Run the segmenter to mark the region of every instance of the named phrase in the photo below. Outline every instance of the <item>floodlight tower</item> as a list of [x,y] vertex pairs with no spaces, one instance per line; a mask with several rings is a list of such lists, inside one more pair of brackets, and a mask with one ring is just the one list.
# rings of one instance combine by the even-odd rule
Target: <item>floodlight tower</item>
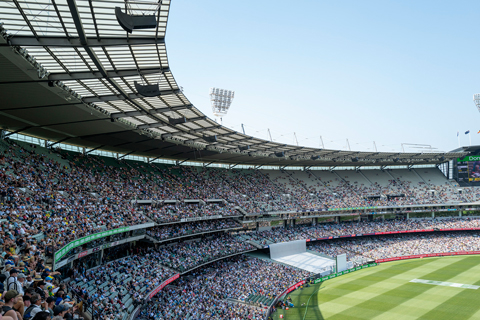
[[230,107],[234,97],[234,91],[216,88],[210,88],[210,99],[214,116],[219,117],[222,121],[222,117],[226,115]]
[[476,106],[479,111],[480,111],[480,94],[474,94],[473,99]]

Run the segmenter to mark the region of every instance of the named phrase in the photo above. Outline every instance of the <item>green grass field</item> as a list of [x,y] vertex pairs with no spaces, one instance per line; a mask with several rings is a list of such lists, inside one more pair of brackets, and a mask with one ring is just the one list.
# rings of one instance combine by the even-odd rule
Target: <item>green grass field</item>
[[329,280],[302,290],[298,289],[290,294],[295,307],[288,310],[278,310],[273,315],[273,319],[278,319],[282,313],[287,320],[308,320],[327,319],[331,320],[350,319],[430,319],[435,320],[480,319],[480,290],[409,282],[415,279],[430,280],[480,286],[480,256],[456,256],[454,257],[430,258],[383,263],[378,266],[358,271]]

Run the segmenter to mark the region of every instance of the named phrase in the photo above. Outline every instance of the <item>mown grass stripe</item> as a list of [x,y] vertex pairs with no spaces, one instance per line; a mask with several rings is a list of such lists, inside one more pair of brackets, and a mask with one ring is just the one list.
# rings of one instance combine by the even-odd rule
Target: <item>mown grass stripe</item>
[[[372,294],[378,294],[378,289],[374,286],[384,282],[390,282],[394,279],[401,277],[401,274],[411,269],[406,267],[402,264],[386,264],[370,269],[362,270],[362,273],[367,273],[366,275],[359,277],[356,273],[352,273],[333,280],[329,280],[324,283],[328,286],[328,291],[318,293],[321,295],[320,299],[321,303],[326,303],[336,299],[343,299],[353,292],[360,290],[372,291]],[[432,259],[424,260],[422,265],[414,268],[428,268],[423,265],[436,262]],[[401,279],[401,283],[405,283]],[[332,286],[332,282],[335,284]]]
[[[424,319],[423,315],[424,315],[442,305],[463,290],[462,288],[446,288],[431,286],[430,289],[414,299],[411,299],[403,303],[388,311],[381,314],[372,320],[398,319]],[[480,273],[480,265],[477,264],[477,261],[472,260],[470,261],[464,261],[469,268],[463,268],[461,273],[455,274],[451,281],[471,281],[472,274],[476,274]],[[443,319],[440,314],[431,319],[436,320]],[[446,318],[449,320],[452,318]]]
[[[442,281],[447,280],[458,283],[473,283],[480,271],[480,257],[469,256],[471,257],[451,257],[422,259],[388,263],[371,269],[364,270],[327,281],[321,287],[319,294],[312,297],[305,320],[330,319],[380,320],[397,319],[407,320],[422,319],[440,320],[463,319],[480,319],[480,311],[476,304],[480,299],[477,294],[480,290],[465,290],[458,288],[450,288],[411,283],[413,292],[401,293],[403,301],[393,301],[394,308],[379,309],[374,313],[363,305],[370,300],[380,300],[381,296],[376,299],[372,295],[381,292],[389,293],[388,286],[392,285],[392,292],[394,286],[402,287],[401,283],[406,284],[412,279],[417,278],[429,279]],[[288,311],[280,310],[273,315],[274,319],[278,319],[279,314],[284,314],[286,320],[302,320],[305,312],[305,307],[300,307],[318,287],[315,286],[292,292],[291,296],[296,307]],[[325,308],[329,303],[321,303],[323,298],[336,287],[342,287],[362,278],[364,288],[357,291],[349,291],[342,288],[345,300],[328,297],[331,305]],[[389,270],[393,270],[391,278],[373,283],[369,280],[376,279],[370,276],[376,273],[382,278],[389,273]],[[475,293],[474,298],[469,299],[459,296],[457,291]],[[470,300],[470,304],[466,305],[451,302],[456,298]],[[419,294],[414,293],[418,286],[426,287],[430,289]],[[436,277],[432,277],[432,270],[442,271]],[[349,310],[357,308],[356,312],[345,314],[342,310]],[[440,308],[447,311],[431,312]],[[320,304],[320,309],[312,306]],[[462,310],[458,311],[459,305]],[[354,306],[359,304],[360,308]]]
[[[407,283],[405,284],[381,294],[331,316],[328,318],[333,320],[354,319],[371,319],[394,308],[399,305],[422,294],[431,288],[427,286],[411,283]],[[423,278],[429,279],[448,280],[461,270],[466,270],[465,266],[468,265],[469,258],[471,260],[479,261],[476,257],[469,257],[458,261],[454,260],[449,264],[435,270],[423,276]],[[408,271],[406,269],[403,273]],[[473,264],[470,268],[474,267]]]
[[[421,319],[469,319],[480,310],[480,291],[462,290],[462,291],[435,308],[432,309],[423,315]],[[476,285],[480,285],[480,280],[473,283]]]
[[[380,295],[404,284],[408,280],[412,278],[402,275],[407,272],[415,272],[422,275],[427,274],[431,269],[428,265],[437,263],[437,261],[428,259],[414,265],[392,264],[387,264],[368,270],[369,274],[354,280],[348,279],[342,279],[344,283],[339,285],[326,282],[328,289],[319,293],[320,309],[324,317],[329,317],[362,303],[371,299],[374,299]],[[441,262],[443,266],[453,263],[453,261]],[[359,286],[350,286],[349,283],[355,283]],[[346,288],[339,291],[337,287]],[[353,273],[351,277],[356,277]]]

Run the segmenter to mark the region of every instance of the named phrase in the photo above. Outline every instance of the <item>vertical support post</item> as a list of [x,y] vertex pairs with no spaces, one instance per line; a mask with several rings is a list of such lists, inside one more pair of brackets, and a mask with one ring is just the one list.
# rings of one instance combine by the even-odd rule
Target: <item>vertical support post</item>
[[271,141],[273,142],[273,141],[270,130],[268,127],[267,131],[268,129],[269,136]]
[[243,133],[244,135],[245,133],[245,131],[243,123],[241,125]]

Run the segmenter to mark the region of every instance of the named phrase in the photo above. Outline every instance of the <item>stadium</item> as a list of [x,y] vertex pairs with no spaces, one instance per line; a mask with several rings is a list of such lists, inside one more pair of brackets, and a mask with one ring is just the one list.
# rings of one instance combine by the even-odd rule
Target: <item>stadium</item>
[[112,320],[161,319],[479,319],[480,260],[480,178],[475,175],[480,146],[460,147],[449,152],[373,152],[305,147],[266,140],[231,129],[208,117],[190,102],[170,71],[165,40],[171,1],[12,0],[0,2],[0,125],[1,129],[0,150],[1,295],[2,317],[7,320],[90,319]]

